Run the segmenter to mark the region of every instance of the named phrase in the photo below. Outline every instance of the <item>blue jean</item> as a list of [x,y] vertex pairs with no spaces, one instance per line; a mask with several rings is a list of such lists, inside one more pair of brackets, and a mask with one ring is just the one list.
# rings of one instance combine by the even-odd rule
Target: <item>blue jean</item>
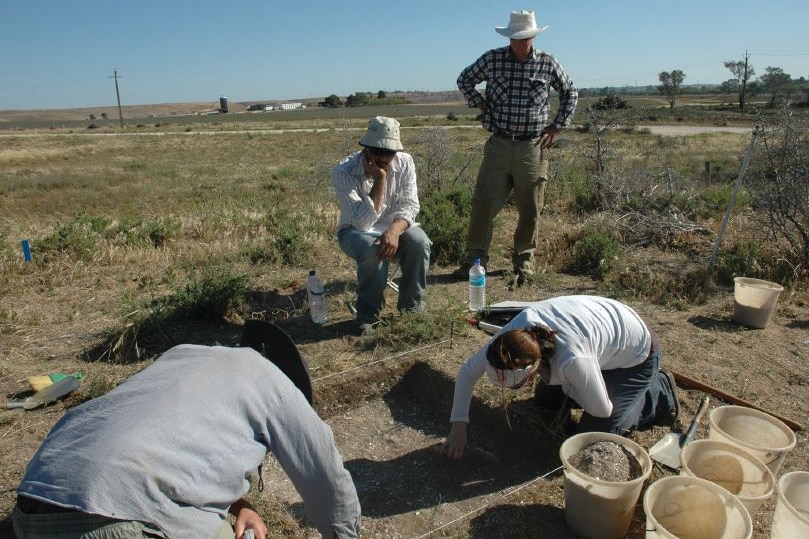
[[[596,417],[584,412],[577,427],[577,432],[608,432],[624,436],[633,430],[646,428],[665,418],[669,417],[675,406],[674,388],[670,387],[667,379],[660,371],[661,353],[656,351],[640,364],[634,367],[602,371],[609,397],[613,404],[613,412],[609,418]],[[559,406],[563,403],[565,396],[561,391],[561,386],[548,386],[541,383],[537,385],[536,398],[540,407],[545,408],[551,407],[557,398]]]
[[[351,229],[343,229],[338,234],[340,249],[357,263],[357,288],[356,319],[358,323],[375,323],[385,303],[384,294],[387,283],[389,262],[379,260],[378,255],[377,236]],[[432,242],[420,226],[411,226],[399,237],[399,243],[395,258],[399,264],[401,272],[397,309],[418,312],[423,311],[425,304],[426,278],[429,267],[430,250]]]

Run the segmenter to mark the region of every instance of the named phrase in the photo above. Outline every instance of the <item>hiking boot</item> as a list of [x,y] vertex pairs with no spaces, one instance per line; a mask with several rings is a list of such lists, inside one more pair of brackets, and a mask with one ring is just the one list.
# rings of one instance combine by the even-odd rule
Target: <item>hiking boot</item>
[[355,328],[357,335],[363,336],[373,334],[379,322],[362,322],[355,319]]
[[469,277],[469,271],[473,265],[472,262],[465,262],[459,267],[450,274],[456,281],[467,280]]
[[680,404],[676,393],[677,387],[675,379],[673,375],[670,371],[664,369],[660,369],[659,373],[663,376],[670,389],[673,396],[673,405],[670,411],[672,423],[678,419],[680,412]]
[[512,291],[523,286],[532,279],[533,275],[532,271],[524,269],[515,269],[514,273],[509,282],[508,287],[509,290]]
[[369,323],[362,323],[357,326],[359,331],[360,335],[368,335],[372,334],[375,330],[375,324]]

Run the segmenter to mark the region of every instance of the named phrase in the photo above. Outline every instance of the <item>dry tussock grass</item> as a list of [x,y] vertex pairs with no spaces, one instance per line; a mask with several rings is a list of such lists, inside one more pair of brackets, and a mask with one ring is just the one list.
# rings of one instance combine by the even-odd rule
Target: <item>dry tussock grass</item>
[[[396,360],[387,360],[399,347],[416,348],[397,339],[409,331],[394,314],[395,296],[388,294],[387,324],[377,339],[355,338],[346,334],[355,275],[332,235],[339,215],[329,186],[328,170],[349,147],[353,151],[365,122],[354,120],[348,133],[335,122],[318,121],[331,130],[320,133],[186,135],[181,132],[159,137],[88,137],[84,135],[38,136],[12,139],[0,156],[0,387],[5,396],[22,390],[26,377],[55,371],[88,373],[79,396],[30,416],[0,412],[0,443],[3,447],[0,516],[13,505],[13,489],[38,442],[68,406],[106,391],[147,363],[118,364],[84,359],[88,351],[117,342],[109,336],[134,337],[133,319],[186,283],[190,272],[212,267],[249,275],[248,305],[230,318],[212,323],[162,328],[169,338],[236,344],[242,317],[283,319],[310,362],[314,377],[330,382],[325,394],[361,393],[367,380],[402,367]],[[676,309],[638,302],[639,311],[659,328],[674,366],[704,371],[709,380],[798,416],[807,383],[793,363],[807,358],[804,348],[793,340],[787,320],[778,327],[780,342],[771,331],[758,337],[725,329],[728,303],[720,299],[703,307],[687,306],[695,315],[715,321],[709,331],[699,331]],[[602,283],[562,273],[571,253],[568,239],[590,224],[586,217],[572,213],[568,202],[580,179],[559,174],[548,187],[548,210],[542,220],[536,282],[527,290],[511,293],[499,275],[491,276],[489,300],[540,299],[562,293],[603,293]],[[87,260],[57,252],[46,262],[26,263],[20,260],[19,239],[44,239],[83,211],[90,216],[107,216],[113,228],[128,218],[138,222],[169,216],[178,220],[178,229],[159,247],[101,237]],[[700,180],[703,159],[735,163],[746,141],[735,134],[660,141],[654,137],[618,134],[613,143],[627,170],[659,169],[659,155],[684,178]],[[281,211],[300,233],[298,241],[312,248],[311,260],[297,265],[250,261],[243,251],[250,242],[264,247],[280,232],[267,217]],[[661,274],[657,286],[664,287],[704,253],[706,245],[697,241],[685,255],[638,248],[630,251],[623,268],[632,268],[633,275]],[[456,347],[434,344],[449,335],[450,328],[441,326],[431,348],[415,354],[451,377],[465,357],[487,339],[482,333],[463,326],[455,327]],[[310,265],[326,277],[333,325],[317,330],[306,319],[303,283]],[[432,268],[429,301],[430,312],[445,314],[434,322],[442,325],[450,316],[459,317],[466,287],[443,279],[451,268]],[[516,215],[508,206],[497,220],[491,272],[510,269],[510,241]],[[270,496],[261,495],[263,514],[279,528],[278,536],[303,536],[303,526]],[[456,154],[479,153],[486,136],[481,130],[452,130],[449,139]],[[542,484],[511,501],[560,507],[559,484]],[[554,156],[554,171],[573,166],[588,138],[584,134],[570,132],[571,143]],[[552,421],[541,422],[525,410],[523,395],[509,405],[509,411],[554,439],[560,426]],[[784,298],[784,313],[799,327],[806,322],[806,299],[798,294]],[[405,129],[405,146],[418,158],[427,152],[422,131]],[[492,531],[485,520],[473,519],[441,534],[462,538],[474,530]],[[483,385],[478,396],[484,405],[500,410],[503,394]],[[737,215],[726,242],[752,232],[747,215]],[[766,368],[733,357],[752,353],[768,358]],[[338,374],[375,361],[367,377]],[[510,508],[507,501],[489,516],[495,524]],[[749,372],[765,371],[766,383],[749,380]],[[477,168],[473,164],[461,181],[471,183]],[[387,523],[381,518],[370,527],[382,531]],[[720,218],[714,218],[705,225],[716,231]],[[688,407],[698,401],[698,395],[686,395]]]

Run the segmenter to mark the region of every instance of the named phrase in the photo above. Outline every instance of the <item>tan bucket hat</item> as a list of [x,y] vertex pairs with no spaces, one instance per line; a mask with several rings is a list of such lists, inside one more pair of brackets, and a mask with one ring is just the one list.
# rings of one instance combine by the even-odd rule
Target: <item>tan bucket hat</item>
[[400,140],[400,125],[398,121],[392,118],[378,116],[373,118],[369,121],[367,131],[359,143],[364,146],[368,147],[394,151],[402,151],[403,147]]
[[496,27],[495,29],[498,33],[511,39],[525,39],[534,37],[546,29],[547,25],[541,28],[537,27],[534,11],[524,11],[511,11],[509,25],[506,27]]

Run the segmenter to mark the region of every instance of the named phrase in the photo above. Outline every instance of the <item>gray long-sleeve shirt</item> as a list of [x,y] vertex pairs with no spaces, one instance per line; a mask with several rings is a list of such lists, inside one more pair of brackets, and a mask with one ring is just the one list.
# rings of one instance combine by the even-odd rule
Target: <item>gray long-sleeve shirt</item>
[[324,537],[355,538],[359,531],[360,508],[354,484],[335,445],[331,430],[317,415],[303,395],[277,367],[251,348],[234,348],[181,345],[170,349],[150,366],[105,395],[69,411],[54,427],[29,465],[17,493],[65,507],[124,520],[136,520],[154,524],[170,538],[200,539],[211,536],[227,515],[228,507],[248,491],[250,477],[271,451],[302,496],[309,518]]

